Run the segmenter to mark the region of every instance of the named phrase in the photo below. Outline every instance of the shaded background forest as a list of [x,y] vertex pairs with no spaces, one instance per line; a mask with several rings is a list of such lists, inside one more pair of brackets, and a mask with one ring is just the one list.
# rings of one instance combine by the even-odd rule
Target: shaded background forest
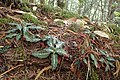
[[17,2],[19,1],[23,3],[29,3],[42,4],[49,5],[47,4],[54,6],[54,7],[58,6],[62,9],[68,10],[79,14],[81,16],[86,16],[90,18],[90,20],[95,21],[115,21],[117,17],[118,20],[118,16],[120,11],[120,0],[0,0],[3,1],[5,3],[6,1],[6,5],[7,5],[13,2]]

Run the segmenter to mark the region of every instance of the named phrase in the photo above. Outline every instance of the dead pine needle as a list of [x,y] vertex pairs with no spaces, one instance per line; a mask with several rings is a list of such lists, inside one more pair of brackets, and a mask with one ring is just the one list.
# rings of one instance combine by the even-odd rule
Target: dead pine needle
[[13,67],[10,69],[1,74],[0,73],[0,78],[4,76],[2,75],[4,75],[13,70],[19,67],[23,66],[23,64],[19,64],[21,65],[18,65],[14,67]]
[[51,67],[53,66],[47,66],[49,67],[45,67],[41,70],[39,72],[35,78],[35,80],[37,80],[43,72],[48,70],[53,68]]

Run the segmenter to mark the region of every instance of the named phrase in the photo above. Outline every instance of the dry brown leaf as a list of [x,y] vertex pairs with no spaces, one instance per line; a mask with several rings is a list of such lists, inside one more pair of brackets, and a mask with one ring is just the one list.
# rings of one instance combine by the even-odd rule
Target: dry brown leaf
[[95,32],[94,30],[94,33],[102,37],[104,37],[110,39],[109,35],[102,31],[100,31],[96,30]]

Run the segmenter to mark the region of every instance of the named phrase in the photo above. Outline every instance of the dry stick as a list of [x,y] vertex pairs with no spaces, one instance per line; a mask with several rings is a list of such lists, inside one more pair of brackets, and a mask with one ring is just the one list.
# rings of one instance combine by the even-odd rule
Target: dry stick
[[7,14],[6,16],[9,18],[10,18],[16,21],[22,22],[23,21],[19,18],[14,17]]
[[86,80],[88,80],[89,73],[90,71],[90,60],[88,56],[88,69],[86,77]]
[[79,34],[71,30],[68,30],[66,31],[75,35]]
[[0,38],[1,39],[5,36],[5,32],[2,32],[2,36],[1,34]]
[[49,67],[46,67],[41,70],[40,71],[35,78],[35,80],[37,80],[39,77],[43,72],[48,70],[52,68],[52,66],[47,66]]
[[120,71],[120,63],[117,59],[116,64],[116,72],[114,73],[112,74],[117,77]]
[[0,73],[0,78],[4,77],[2,76],[13,70],[16,68],[23,66],[23,64],[19,64],[21,65],[18,65],[14,67],[13,67],[10,69],[1,74]]
[[6,9],[15,13],[21,14],[25,14],[28,13],[20,10],[12,10],[10,5],[10,9],[5,7],[0,7],[0,9]]

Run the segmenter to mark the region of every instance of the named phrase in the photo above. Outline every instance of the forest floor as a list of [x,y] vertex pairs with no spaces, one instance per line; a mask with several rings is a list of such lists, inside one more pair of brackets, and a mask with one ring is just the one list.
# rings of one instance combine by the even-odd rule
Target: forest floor
[[[68,19],[63,16],[57,16],[57,12],[56,14],[48,11],[49,12],[39,9],[38,9],[31,14],[32,16],[37,17],[38,20],[31,19],[31,17],[29,16],[25,16],[28,12],[18,9],[12,9],[9,7],[5,7],[1,6],[0,9],[0,80],[84,80],[89,77],[89,80],[119,80],[120,78],[120,39],[109,39],[108,37],[104,36],[104,37],[99,34],[98,35],[94,34],[94,31],[101,31],[101,30],[100,26],[96,23],[91,22],[88,17],[84,17],[80,19],[73,17]],[[11,26],[7,23],[15,22],[13,23],[18,23],[22,24],[21,21],[24,20],[27,22],[35,23],[35,25],[43,26],[46,30],[31,30],[31,32],[38,35],[43,38],[47,35],[50,35],[54,36],[65,43],[64,48],[66,52],[71,57],[62,56],[58,55],[58,62],[56,70],[52,70],[51,62],[51,58],[49,55],[47,58],[43,59],[35,57],[31,54],[35,51],[41,50],[45,48],[48,46],[45,41],[32,42],[26,41],[24,37],[17,41],[15,37],[11,39],[7,38],[6,39],[7,31],[12,29],[16,27],[15,26]],[[108,54],[110,57],[108,61],[100,62],[101,58],[105,58]],[[80,20],[81,24],[76,25]],[[109,53],[105,53],[106,50]],[[108,68],[108,71],[104,71],[107,70]],[[85,60],[87,61],[82,61]],[[106,63],[108,62],[109,64]]]

